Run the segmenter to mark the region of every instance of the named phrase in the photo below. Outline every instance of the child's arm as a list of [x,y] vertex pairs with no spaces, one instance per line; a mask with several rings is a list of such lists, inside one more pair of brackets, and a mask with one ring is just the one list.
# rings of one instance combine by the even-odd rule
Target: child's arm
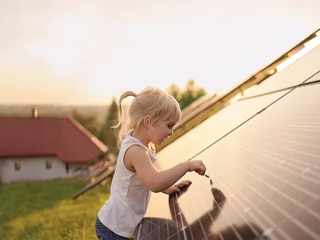
[[162,193],[170,195],[176,192],[180,192],[180,189],[184,187],[188,186],[192,183],[191,182],[190,180],[184,180],[180,182],[176,184],[175,184],[167,189],[163,191],[162,192]]
[[127,150],[124,159],[125,164],[129,169],[134,168],[143,184],[152,192],[160,192],[164,191],[170,187],[175,183],[188,172],[194,171],[201,175],[205,174],[206,169],[204,165],[201,160],[188,161],[180,163],[173,167],[162,171],[158,171],[154,166],[151,161],[146,150],[136,144]]

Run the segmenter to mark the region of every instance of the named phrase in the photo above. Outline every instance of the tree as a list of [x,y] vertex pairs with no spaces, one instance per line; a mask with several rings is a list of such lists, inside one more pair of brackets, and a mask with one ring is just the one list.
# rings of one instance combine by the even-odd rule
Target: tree
[[206,90],[202,87],[199,87],[195,85],[195,81],[194,79],[190,79],[187,83],[185,87],[185,89],[181,89],[177,86],[178,85],[172,84],[167,88],[167,92],[175,98],[178,102],[181,108],[182,109],[186,108],[186,107],[199,98],[207,94]]
[[115,98],[114,97],[110,106],[107,111],[108,111],[107,115],[106,116],[105,121],[101,127],[101,129],[98,139],[107,145],[109,150],[108,151],[112,153],[117,155],[119,150],[118,151],[117,142],[117,133],[118,133],[117,129],[112,128],[112,127],[115,123],[116,118],[117,120],[118,108],[117,103]]
[[179,102],[179,101],[181,97],[181,92],[182,92],[180,88],[178,88],[180,87],[174,84],[172,84],[167,88],[167,92],[171,95]]
[[98,124],[97,116],[87,116],[80,114],[77,110],[73,110],[71,115],[74,119],[91,133],[97,137],[99,133],[100,129],[99,122]]

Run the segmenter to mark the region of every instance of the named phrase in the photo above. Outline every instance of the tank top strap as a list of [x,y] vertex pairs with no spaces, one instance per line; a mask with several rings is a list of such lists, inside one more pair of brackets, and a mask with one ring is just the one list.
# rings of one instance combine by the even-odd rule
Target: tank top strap
[[154,164],[155,160],[156,162],[156,152],[153,150],[147,147],[137,138],[133,137],[129,134],[128,134],[123,141],[123,143],[127,144],[128,145],[127,147],[131,146],[136,144],[142,147],[147,151],[149,156]]

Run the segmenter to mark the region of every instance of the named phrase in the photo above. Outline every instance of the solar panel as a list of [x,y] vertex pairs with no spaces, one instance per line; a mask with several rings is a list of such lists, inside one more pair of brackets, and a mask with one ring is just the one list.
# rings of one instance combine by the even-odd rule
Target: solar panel
[[[286,69],[271,76],[252,91],[248,96],[259,96],[237,102],[222,110],[192,130],[158,153],[157,168],[169,168],[177,163],[191,158],[202,159],[206,165],[209,178],[189,172],[183,179],[192,179],[192,185],[181,194],[175,194],[169,197],[163,194],[152,194],[147,214],[137,229],[136,239],[144,240],[187,239],[197,240],[208,239],[234,240],[265,239],[320,239],[320,93],[320,84],[311,84],[295,88],[288,88],[306,82],[319,80],[320,62],[320,47],[317,47]],[[288,89],[277,91],[282,88]]]

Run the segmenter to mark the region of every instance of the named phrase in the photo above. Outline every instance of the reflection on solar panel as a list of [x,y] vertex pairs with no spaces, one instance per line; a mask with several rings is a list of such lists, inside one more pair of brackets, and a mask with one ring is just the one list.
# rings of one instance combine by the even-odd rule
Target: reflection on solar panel
[[145,240],[183,240],[187,239],[196,240],[212,239],[229,240],[270,239],[274,240],[291,239],[320,239],[320,72],[320,45],[280,72],[274,74],[251,91],[247,98],[237,102],[222,110],[162,150],[158,155],[157,168],[168,168],[180,161],[194,158],[203,160],[207,167],[209,178],[190,173],[184,177],[193,181],[192,185],[182,193],[168,197],[163,194],[152,194],[147,214],[137,229],[136,239]]

